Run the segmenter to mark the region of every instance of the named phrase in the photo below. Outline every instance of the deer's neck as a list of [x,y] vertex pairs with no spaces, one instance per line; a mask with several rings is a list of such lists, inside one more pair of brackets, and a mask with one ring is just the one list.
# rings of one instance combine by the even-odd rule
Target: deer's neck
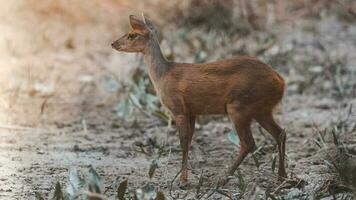
[[144,57],[145,61],[148,66],[148,69],[149,75],[153,82],[157,82],[160,78],[164,76],[165,74],[169,69],[170,65],[169,66],[169,61],[167,61],[161,50],[160,46],[157,40],[153,39],[145,50],[144,53]]

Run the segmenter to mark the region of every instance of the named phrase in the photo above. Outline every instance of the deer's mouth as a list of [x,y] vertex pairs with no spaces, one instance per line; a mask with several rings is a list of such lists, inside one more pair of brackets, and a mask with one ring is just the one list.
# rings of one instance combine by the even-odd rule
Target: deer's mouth
[[118,46],[112,45],[112,48],[118,51],[124,51],[124,49],[120,46]]
[[111,46],[113,49],[119,50],[121,48],[118,46],[114,43],[112,43]]

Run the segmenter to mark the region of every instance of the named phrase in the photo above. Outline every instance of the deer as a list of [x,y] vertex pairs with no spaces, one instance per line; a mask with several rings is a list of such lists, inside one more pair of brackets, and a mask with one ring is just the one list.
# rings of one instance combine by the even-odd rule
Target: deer
[[256,58],[248,56],[236,56],[229,59],[206,63],[180,63],[167,60],[162,52],[157,37],[157,29],[151,20],[143,14],[141,18],[130,14],[129,19],[132,30],[112,43],[112,48],[121,52],[127,52],[142,53],[148,69],[148,74],[161,103],[168,111],[175,123],[179,134],[180,145],[182,150],[182,161],[179,184],[183,188],[188,187],[188,153],[191,146],[195,125],[196,117],[200,115],[228,115],[234,126],[240,141],[240,150],[233,160],[226,173],[219,181],[220,185],[226,184],[247,155],[257,149],[250,127],[253,119],[257,122],[275,139],[278,149],[278,178],[282,179],[287,177],[285,166],[285,132],[276,122],[273,116],[276,107],[282,100],[285,87],[284,79],[271,67]]

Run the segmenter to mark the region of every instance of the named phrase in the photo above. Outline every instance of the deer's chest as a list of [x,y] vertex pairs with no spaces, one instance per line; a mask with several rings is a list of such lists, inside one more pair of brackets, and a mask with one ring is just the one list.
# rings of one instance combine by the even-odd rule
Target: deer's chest
[[194,114],[198,115],[211,114],[221,114],[225,113],[226,98],[222,90],[215,90],[200,86],[197,84],[186,82],[177,82],[170,81],[170,82],[162,83],[157,85],[157,92],[159,95],[161,102],[171,113],[176,114]]

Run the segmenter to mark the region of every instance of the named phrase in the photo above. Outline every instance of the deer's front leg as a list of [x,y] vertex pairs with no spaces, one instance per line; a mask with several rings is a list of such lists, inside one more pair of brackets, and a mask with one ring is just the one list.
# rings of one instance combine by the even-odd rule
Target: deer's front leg
[[188,154],[194,130],[192,121],[194,121],[194,117],[193,117],[186,115],[177,115],[179,116],[175,116],[175,119],[179,134],[180,142],[182,150],[182,167],[180,179],[180,186],[184,188],[185,187],[187,186],[188,182],[188,170],[187,166],[188,162]]

